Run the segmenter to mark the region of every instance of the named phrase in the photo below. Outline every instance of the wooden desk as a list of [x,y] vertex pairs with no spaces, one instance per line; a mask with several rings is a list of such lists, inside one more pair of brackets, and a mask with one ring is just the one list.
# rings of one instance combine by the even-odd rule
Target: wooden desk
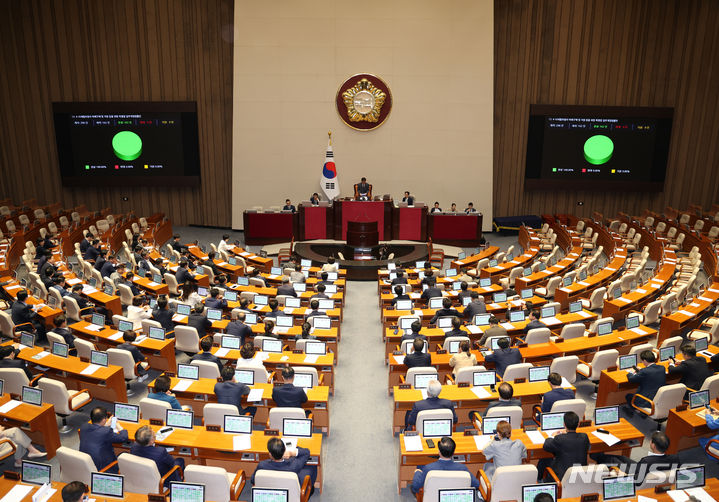
[[[644,440],[644,435],[627,421],[621,418],[620,423],[600,426],[623,441],[613,447],[609,447],[601,440],[591,433],[598,428],[594,425],[587,427],[579,427],[576,431],[586,433],[590,441],[590,449],[591,453],[602,452],[609,452],[629,456],[632,450],[629,442]],[[428,448],[424,439],[422,443],[423,451],[406,452],[403,433],[399,439],[398,490],[408,487],[411,483],[416,467],[436,461],[438,453],[437,440],[434,448]],[[462,433],[456,432],[451,435],[456,444],[455,455],[460,456],[462,461],[474,475],[487,460],[477,446],[473,436],[466,436]],[[529,462],[535,464],[542,458],[552,458],[551,454],[544,451],[542,444],[534,444],[523,429],[513,429],[512,434],[512,439],[519,439],[524,443],[527,449],[527,458]],[[546,440],[547,435],[542,433]]]
[[[29,295],[26,301],[27,304],[32,305],[43,305],[43,307],[36,311],[45,326],[50,329],[54,328],[53,319],[63,313],[62,309],[54,308],[54,309],[46,305],[42,299]],[[31,293],[31,289],[25,288],[16,281],[13,280],[10,284],[3,286],[4,291],[13,298],[17,298],[17,292],[23,289]],[[11,276],[6,276],[1,278],[0,277],[0,282],[12,280]]]
[[153,296],[165,295],[169,295],[169,288],[167,284],[161,283],[157,283],[153,282],[150,278],[146,277],[134,276],[132,282],[141,289]]
[[17,357],[32,365],[46,367],[41,371],[49,377],[64,382],[69,390],[87,389],[93,398],[111,402],[127,402],[127,395],[123,367],[110,365],[106,367],[99,367],[93,374],[81,374],[90,364],[75,356],[62,357],[48,354],[40,359],[35,359],[34,356],[44,351],[43,347],[22,348]]
[[596,288],[603,287],[615,280],[621,275],[620,269],[625,265],[627,257],[627,253],[625,248],[616,247],[614,255],[609,263],[595,274],[589,276],[583,281],[575,282],[567,287],[558,287],[555,291],[554,301],[559,302],[564,310],[569,307],[569,303],[576,301],[581,298],[588,299]]
[[264,272],[269,272],[272,266],[273,262],[273,258],[263,257],[259,256],[253,253],[249,252],[242,248],[237,246],[233,246],[230,250],[234,255],[240,256],[247,262],[255,268],[257,268]]
[[[5,427],[20,427],[30,436],[33,441],[44,446],[48,459],[53,458],[57,449],[61,446],[58,429],[57,419],[52,404],[44,403],[40,406],[22,403],[6,413],[0,415],[0,420]],[[10,394],[0,395],[0,405],[4,404],[10,400]]]
[[486,258],[490,258],[496,254],[499,250],[499,247],[495,246],[489,246],[479,253],[469,256],[468,256],[461,260],[458,259],[451,262],[451,268],[463,269],[468,268],[474,267],[481,260]]
[[518,292],[526,289],[539,287],[547,283],[549,279],[555,276],[563,275],[573,268],[581,258],[583,251],[582,246],[574,246],[564,258],[554,265],[542,271],[538,271],[524,277],[517,277],[515,280],[515,290]]
[[[32,486],[32,491],[22,500],[29,501],[34,494],[39,490],[40,486],[27,484],[7,479],[3,477],[0,480],[0,497],[6,496],[16,485],[28,486]],[[57,491],[48,499],[48,502],[62,502],[61,490],[67,483],[53,481],[51,487]],[[147,502],[148,496],[144,494],[131,493],[125,492],[122,500],[130,502]],[[100,497],[96,495],[90,495],[97,502],[116,502],[120,499],[114,498],[110,498]]]
[[[184,458],[186,465],[192,464],[199,465],[218,466],[234,472],[242,468],[249,479],[256,468],[259,461],[270,458],[266,448],[268,439],[262,431],[253,431],[251,445],[249,449],[238,452],[233,449],[233,435],[222,432],[207,431],[203,426],[195,426],[192,430],[176,429],[162,441],[155,442],[160,446],[188,449],[187,453],[175,452],[175,456]],[[298,439],[297,445],[310,450],[311,457],[308,464],[318,466],[318,473],[315,487],[322,491],[323,479],[322,456],[322,434],[313,434],[311,438]],[[137,429],[143,425],[149,425],[156,432],[164,427],[151,425],[145,420],[140,420],[139,423],[121,422],[122,427],[128,431],[129,438],[133,438]],[[128,451],[127,446],[116,444],[115,449],[117,453]]]
[[[636,497],[627,500],[627,502],[637,502],[639,495],[655,500],[658,502],[673,502],[673,499],[665,492],[659,494],[655,492],[654,488],[647,488],[636,491]],[[715,478],[706,477],[706,483],[704,490],[708,493],[715,499],[719,499],[719,480]],[[581,502],[580,496],[575,498],[560,498],[557,502]],[[624,502],[626,499],[619,499]]]
[[[94,289],[96,290],[88,294],[83,293],[83,295],[89,298],[92,302],[103,306],[114,315],[122,315],[122,304],[119,296],[115,295],[106,295],[103,290]],[[65,275],[67,284],[70,286],[83,283],[83,281],[77,278],[75,274],[68,272]]]
[[[699,438],[704,437],[709,437],[715,435],[718,431],[709,429],[703,416],[698,416],[696,412],[703,411],[704,407],[699,409],[689,409],[679,412],[676,409],[670,410],[665,431],[670,440],[670,445],[667,452],[673,454],[683,450],[697,447]],[[716,407],[716,402],[712,404]]]
[[701,323],[704,316],[711,312],[719,298],[719,282],[713,282],[705,292],[699,297],[694,299],[690,304],[682,306],[672,314],[663,316],[661,320],[659,335],[657,343],[660,344],[666,339],[677,335],[686,330],[697,328]]
[[276,243],[289,242],[293,239],[295,235],[299,235],[298,228],[298,215],[289,211],[273,212],[244,211],[243,215],[245,239],[245,243],[249,245],[260,245]]
[[[137,346],[146,357],[150,367],[160,370],[166,370],[175,371],[176,366],[175,349],[175,339],[157,340],[151,339],[148,337],[139,342],[133,342],[133,345]],[[81,321],[70,325],[69,327],[76,336],[93,342],[99,350],[105,350],[108,348],[113,348],[124,342],[122,338],[122,333],[111,327],[105,326],[101,331],[94,331],[88,328],[92,324],[85,321]]]
[[492,267],[483,268],[480,272],[480,277],[483,278],[490,277],[493,283],[497,283],[500,277],[508,276],[511,270],[516,267],[528,267],[536,258],[539,252],[539,247],[530,247],[526,252],[510,261],[504,262]]
[[482,236],[482,214],[478,212],[470,214],[464,214],[463,212],[454,214],[432,213],[427,215],[427,235],[434,243],[468,247],[479,246]]

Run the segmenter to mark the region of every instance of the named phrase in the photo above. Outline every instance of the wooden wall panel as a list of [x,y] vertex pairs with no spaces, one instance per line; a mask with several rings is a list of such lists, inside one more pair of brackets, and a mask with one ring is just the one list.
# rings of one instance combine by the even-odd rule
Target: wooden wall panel
[[[92,209],[111,207],[117,211],[135,210],[139,216],[164,211],[176,224],[231,225],[231,191],[232,45],[233,0],[22,0],[1,0],[0,16],[5,22],[0,34],[0,148],[0,193],[17,201],[34,198],[43,203],[61,202],[66,207],[85,204]],[[61,186],[58,167],[51,108],[52,101],[197,101],[198,110],[200,162],[202,167],[202,185],[195,188],[142,187],[138,188],[66,188]]]
[[[645,208],[661,211],[667,205],[684,209],[689,203],[700,203],[706,208],[719,200],[719,58],[719,1],[706,0],[495,0],[495,124],[494,147],[494,214],[498,216],[568,212],[587,217],[594,209],[612,217],[619,210],[638,215]],[[675,112],[664,193],[640,193],[525,191],[523,186],[529,109],[530,104],[570,104],[674,107]]]

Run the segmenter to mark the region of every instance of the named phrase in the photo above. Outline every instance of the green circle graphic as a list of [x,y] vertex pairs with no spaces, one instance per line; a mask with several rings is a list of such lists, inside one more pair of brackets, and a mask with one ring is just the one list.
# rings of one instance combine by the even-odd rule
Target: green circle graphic
[[112,144],[115,155],[120,159],[126,161],[132,161],[138,158],[142,153],[142,141],[138,134],[131,131],[120,131],[112,138]]
[[604,135],[595,135],[586,140],[583,148],[585,160],[594,165],[600,165],[609,161],[613,155],[614,145],[611,139]]

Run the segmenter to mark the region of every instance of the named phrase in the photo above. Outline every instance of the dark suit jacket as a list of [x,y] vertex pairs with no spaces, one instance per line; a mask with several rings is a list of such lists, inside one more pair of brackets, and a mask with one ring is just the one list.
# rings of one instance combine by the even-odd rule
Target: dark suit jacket
[[128,441],[128,433],[126,429],[116,433],[108,426],[101,426],[97,424],[87,423],[83,423],[80,429],[80,440],[79,451],[89,454],[98,470],[117,460],[112,443],[122,443]]
[[107,261],[106,259],[100,256],[99,255],[95,262],[94,267],[94,268],[100,272],[102,268]]
[[435,287],[436,285],[436,278],[434,275],[430,277],[426,277],[422,279],[420,284],[424,285],[425,284],[430,288]]
[[24,360],[16,359],[4,358],[0,360],[0,368],[18,368],[23,370],[29,380],[32,380],[33,376],[29,369],[28,369]]
[[280,285],[277,289],[277,295],[284,295],[293,297],[297,297],[297,294],[292,285],[288,284]]
[[[23,302],[16,301],[12,304],[11,311],[11,317],[14,324],[17,325],[27,323],[31,323],[35,317],[35,313],[29,305]],[[26,329],[31,331],[34,329],[31,327],[25,327],[22,329]]]
[[485,362],[494,362],[497,373],[501,376],[509,365],[522,363],[522,357],[519,349],[513,348],[506,349],[501,349],[497,350],[492,353],[485,356]]
[[241,340],[241,345],[244,345],[246,338],[252,336],[252,332],[251,328],[247,325],[243,323],[238,320],[236,320],[229,323],[226,328],[225,331],[227,335],[239,337]]
[[407,278],[403,276],[402,278],[398,277],[392,280],[391,283],[392,286],[400,284],[401,285],[409,284],[408,283]]
[[212,260],[206,259],[208,260],[206,260],[202,262],[202,266],[211,269],[214,275],[218,275],[221,272],[216,265]]
[[178,284],[179,285],[183,284],[193,277],[193,275],[186,268],[178,267],[178,268],[175,274],[176,280]]
[[406,425],[415,425],[418,413],[425,410],[444,409],[452,410],[454,423],[457,423],[457,417],[452,400],[428,397],[427,399],[415,402],[412,409],[406,414]]
[[583,465],[587,465],[587,456],[590,446],[589,438],[585,433],[567,432],[545,440],[543,447],[544,450],[555,455],[550,466],[557,475],[560,481],[568,468],[576,464]]
[[55,328],[51,331],[63,337],[64,341],[72,348],[74,348],[74,337],[71,331],[67,328]]
[[668,371],[669,375],[681,375],[680,382],[690,388],[695,390],[699,390],[707,377],[713,375],[707,364],[705,359],[700,356],[696,357],[682,361],[676,366],[669,366]]
[[218,368],[218,371],[222,372],[223,365],[220,359],[216,356],[208,352],[201,352],[190,357],[190,361],[198,360],[212,362],[216,364]]
[[102,266],[101,270],[100,271],[102,277],[110,277],[116,270],[115,266],[110,261],[106,261]]
[[70,293],[69,296],[75,300],[81,310],[87,308],[88,306],[88,300],[80,294],[76,293]]
[[120,344],[115,348],[128,351],[132,354],[133,359],[135,363],[141,362],[145,360],[145,357],[139,349],[138,347],[130,343],[125,342],[125,343]]
[[[161,477],[165,475],[169,471],[176,465],[184,466],[184,459],[180,458],[176,459],[171,456],[164,447],[158,446],[142,446],[134,442],[130,449],[130,453],[137,456],[153,460],[156,464]],[[168,486],[170,481],[180,481],[180,476],[178,470],[165,480],[165,485]]]
[[427,473],[433,470],[454,471],[465,471],[470,473],[471,482],[471,486],[475,488],[479,488],[479,481],[469,470],[463,463],[455,462],[452,460],[444,460],[440,459],[432,463],[421,466],[419,466],[419,472],[415,472],[411,486],[412,493],[416,493],[423,488]]
[[552,407],[554,403],[558,401],[570,399],[574,399],[575,397],[574,391],[570,389],[560,388],[556,388],[558,389],[553,389],[548,392],[544,394],[542,403],[541,407],[541,411],[544,413],[550,412]]
[[531,329],[543,328],[547,327],[544,323],[539,320],[532,320],[526,325],[523,331],[526,335]]
[[174,331],[174,324],[172,318],[175,313],[174,309],[172,309],[168,308],[162,309],[155,308],[152,312],[152,319],[160,323],[163,328],[168,332],[170,331]]
[[196,329],[200,339],[204,337],[207,333],[207,329],[212,326],[212,321],[208,319],[205,315],[197,313],[192,312],[188,317],[187,324],[189,327],[193,327]]
[[99,255],[99,250],[90,244],[86,249],[83,255],[84,260],[89,260],[93,261],[96,260]]
[[397,296],[391,300],[391,305],[394,306],[396,305],[397,300],[409,300],[411,299],[409,295],[405,294],[403,294],[398,296]]
[[224,299],[210,298],[212,297],[205,299],[205,306],[208,308],[220,309],[221,310],[227,308],[227,301],[223,298]]
[[367,194],[368,194],[370,189],[370,185],[367,183],[361,183],[361,182],[357,184],[357,190],[360,195]]
[[260,461],[251,478],[251,482],[254,486],[255,480],[255,473],[260,470],[269,470],[289,472],[293,472],[298,475],[298,479],[300,484],[304,481],[299,479],[299,474],[305,466],[310,457],[310,450],[298,446],[298,455],[278,462],[271,459]]
[[217,382],[214,387],[214,392],[217,398],[217,402],[221,404],[228,404],[237,406],[239,411],[243,411],[242,402],[242,396],[249,394],[250,388],[244,384],[232,381],[225,382]]
[[441,297],[442,295],[442,290],[436,287],[432,286],[423,291],[421,298],[426,301],[434,297]]
[[406,202],[409,205],[414,205],[414,197],[410,196],[411,197],[403,197],[402,202]]
[[406,355],[404,359],[404,364],[407,368],[416,367],[424,367],[431,366],[431,355],[427,353],[422,352],[418,353],[414,351],[413,353]]
[[272,398],[275,402],[277,406],[284,407],[301,407],[307,400],[307,396],[304,390],[300,387],[296,387],[292,384],[287,384],[287,383],[280,386],[274,387],[272,394]]
[[437,311],[430,321],[430,324],[436,324],[438,318],[443,317],[457,317],[461,318],[462,314],[457,311],[457,310],[453,308],[445,309],[447,308],[442,308],[437,310]]
[[404,334],[400,340],[400,344],[406,340],[413,340],[416,338],[420,338],[424,341],[426,342],[427,341],[427,337],[425,335],[417,333],[412,332],[409,334]]
[[[653,399],[660,387],[664,386],[666,382],[666,377],[664,367],[656,364],[653,364],[649,366],[641,369],[636,374],[627,374],[627,378],[630,383],[638,383],[638,388],[637,393],[650,399]],[[640,404],[645,400],[639,399],[636,404]]]
[[80,250],[83,255],[84,256],[87,250],[90,245],[90,243],[86,238],[82,238],[84,239],[80,242]]
[[478,314],[486,313],[486,304],[482,301],[471,301],[465,308],[463,312],[465,318],[469,320],[473,320],[475,315]]

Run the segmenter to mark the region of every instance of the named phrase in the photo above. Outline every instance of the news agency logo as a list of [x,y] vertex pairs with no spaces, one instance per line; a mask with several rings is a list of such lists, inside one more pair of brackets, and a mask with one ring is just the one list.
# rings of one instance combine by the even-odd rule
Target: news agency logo
[[608,472],[595,464],[583,469],[571,470],[568,483],[597,484],[601,485],[603,480],[610,477],[629,476],[633,477],[637,485],[647,482],[653,485],[672,484],[676,482],[676,469],[688,469],[682,471],[681,483],[686,484],[693,484],[697,479],[697,474],[688,468],[699,466],[696,464],[685,464],[657,463],[649,465],[632,463],[633,464],[612,464],[607,467],[614,468]]

